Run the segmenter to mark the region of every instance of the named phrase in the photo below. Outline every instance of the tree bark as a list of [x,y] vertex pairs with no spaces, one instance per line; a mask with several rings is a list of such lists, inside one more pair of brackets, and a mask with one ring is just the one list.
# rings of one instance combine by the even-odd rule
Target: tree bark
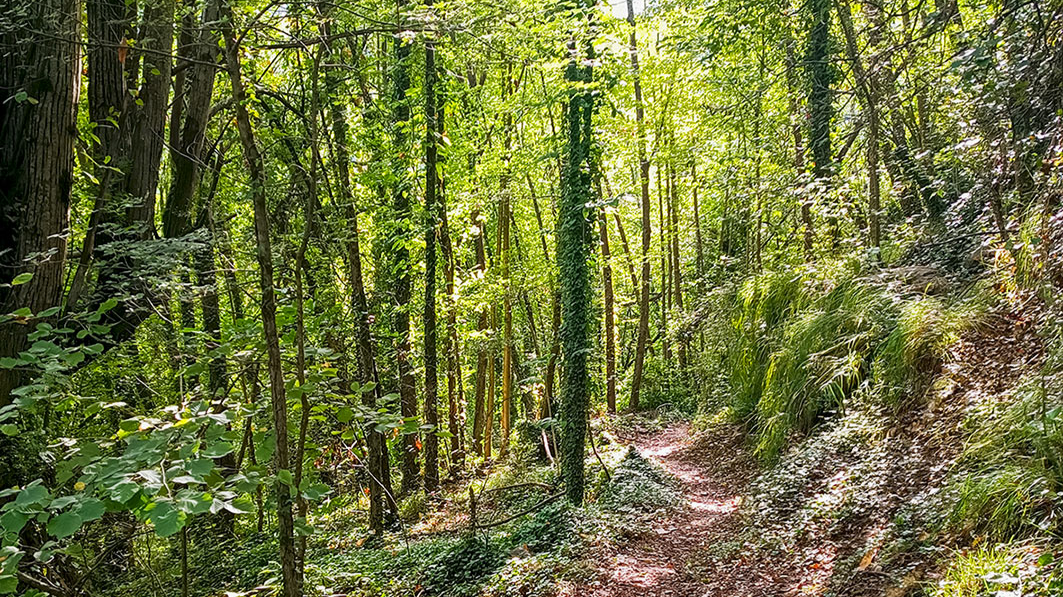
[[425,423],[433,427],[425,436],[424,447],[424,486],[427,491],[434,491],[439,487],[438,440],[438,367],[436,301],[437,260],[436,255],[437,232],[439,225],[439,207],[437,203],[438,181],[437,119],[436,92],[437,68],[435,62],[436,51],[432,32],[427,32],[428,37],[425,44],[424,87],[426,129],[425,150],[425,264],[424,331],[424,362],[425,376],[424,397]]
[[[411,49],[408,43],[396,37],[393,41],[394,63],[392,70],[392,120],[395,181],[392,186],[392,204],[396,225],[395,238],[398,242],[392,256],[395,308],[393,317],[394,333],[396,337],[396,359],[398,374],[401,415],[404,419],[410,420],[418,416],[416,389],[411,356],[410,323],[411,279],[409,263],[410,255],[405,242],[409,235],[412,215],[410,186],[405,176],[408,139],[405,130],[410,120],[410,111],[407,95],[410,85],[409,64]],[[419,444],[418,433],[403,433],[401,459],[401,492],[407,495],[420,485]],[[407,0],[396,0],[400,21],[404,19]]]
[[[484,456],[484,430],[486,421],[485,402],[487,383],[487,368],[489,364],[489,343],[486,338],[480,337],[478,346],[473,429],[473,451],[478,455]],[[471,218],[475,232],[475,241],[476,266],[480,276],[486,276],[486,256],[484,236],[485,224],[478,209],[474,209]],[[488,307],[484,305],[479,317],[478,330],[483,337],[487,334],[489,327],[489,316]]]
[[644,106],[638,57],[637,34],[633,4],[633,0],[627,0],[627,20],[630,29],[629,48],[636,105],[637,147],[639,160],[642,237],[641,268],[641,280],[639,300],[639,323],[632,386],[629,407],[633,412],[639,409],[640,393],[646,353],[649,342],[649,305],[651,268],[650,263],[651,228],[649,186],[650,163],[646,154],[646,134],[644,120]]
[[226,65],[231,83],[238,131],[250,175],[257,257],[260,273],[261,312],[266,346],[272,411],[272,420],[276,441],[274,460],[277,478],[273,488],[277,497],[278,540],[284,597],[299,597],[302,593],[301,581],[297,571],[292,497],[289,485],[283,480],[283,476],[290,473],[290,464],[288,441],[287,401],[276,318],[272,255],[266,195],[267,179],[262,157],[257,144],[247,108],[247,97],[242,78],[239,51],[232,28],[232,10],[226,3],[221,27],[225,42]]
[[[79,6],[77,0],[16,0],[7,12],[15,20],[0,33],[0,45],[8,49],[0,59],[0,273],[0,312],[7,313],[26,307],[35,314],[59,305],[63,291],[71,188],[73,180],[79,64],[78,25]],[[0,324],[0,357],[15,357],[24,348],[27,334],[33,327],[14,321]],[[11,391],[20,384],[20,375],[15,369],[0,369],[0,407],[11,403]],[[5,286],[24,273],[33,274],[29,282],[14,286]]]

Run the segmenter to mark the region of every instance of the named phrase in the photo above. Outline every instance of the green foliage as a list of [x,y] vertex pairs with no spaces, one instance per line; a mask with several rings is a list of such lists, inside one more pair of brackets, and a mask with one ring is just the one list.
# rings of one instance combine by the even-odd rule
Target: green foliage
[[511,545],[525,547],[533,553],[538,553],[554,551],[569,543],[573,542],[574,533],[576,528],[577,516],[569,504],[554,502],[546,506],[521,523],[512,533],[509,538]]
[[903,399],[918,395],[919,384],[938,368],[945,350],[965,328],[978,324],[987,307],[986,291],[977,289],[957,299],[944,300],[913,293],[889,281],[888,272],[875,276],[864,275],[858,262],[841,262],[832,267],[800,273],[768,273],[749,279],[736,297],[733,320],[737,338],[729,354],[732,416],[750,425],[756,434],[758,455],[767,460],[775,459],[792,432],[805,433],[822,415],[842,409],[856,392],[865,392],[886,404],[898,405]]
[[961,553],[950,562],[941,581],[927,591],[930,597],[965,597],[1019,595],[1043,596],[1057,595],[1063,588],[1063,580],[1055,561],[1058,554],[1042,545],[1027,542],[984,546]]
[[475,536],[469,536],[452,544],[444,551],[435,556],[425,568],[423,574],[423,585],[429,594],[462,597],[468,595],[475,595],[480,584],[505,561],[501,543]]
[[697,410],[698,402],[698,397],[693,390],[691,377],[684,372],[678,371],[673,364],[667,362],[655,355],[646,358],[642,386],[640,392],[640,408],[644,410],[671,410],[689,415]]
[[616,512],[627,513],[646,513],[674,507],[681,503],[682,497],[674,480],[662,469],[639,454],[634,448],[630,448],[612,474],[613,479],[602,492],[599,501],[600,507]]
[[973,431],[963,459],[965,466],[954,482],[955,504],[950,515],[951,525],[959,527],[970,525],[998,540],[1057,528],[1058,509],[1063,506],[1060,496],[1063,485],[1063,405],[1059,391],[1058,356],[1054,356],[1040,373],[1032,376],[1014,390],[1006,402],[989,405],[973,413],[967,424]]

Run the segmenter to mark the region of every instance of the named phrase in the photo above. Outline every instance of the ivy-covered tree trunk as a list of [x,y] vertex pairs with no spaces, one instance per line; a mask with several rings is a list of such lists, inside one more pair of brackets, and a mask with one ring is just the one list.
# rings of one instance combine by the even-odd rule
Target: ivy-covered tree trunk
[[[574,505],[582,504],[585,490],[584,457],[590,399],[589,353],[592,349],[591,332],[591,309],[592,297],[590,265],[593,237],[592,218],[587,218],[586,207],[593,199],[590,160],[594,95],[591,89],[593,50],[589,40],[576,40],[569,44],[569,61],[564,75],[568,86],[568,103],[566,109],[566,157],[563,168],[558,220],[557,260],[561,287],[562,324],[560,332],[564,360],[561,407],[562,441],[562,470],[567,498]],[[584,3],[579,6],[580,18],[588,18],[592,7]]]
[[[829,31],[831,19],[831,0],[809,0],[811,16],[805,63],[808,80],[809,140],[813,159],[812,172],[819,193],[824,194],[829,187],[833,169],[831,149],[831,122],[833,113],[831,84],[832,78]],[[836,214],[832,213],[827,217],[832,243],[836,246],[840,239],[839,221]]]

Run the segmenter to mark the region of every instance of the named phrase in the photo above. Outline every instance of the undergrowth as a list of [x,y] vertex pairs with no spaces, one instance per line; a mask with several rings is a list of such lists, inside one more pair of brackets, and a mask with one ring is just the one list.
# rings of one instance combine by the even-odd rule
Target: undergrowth
[[824,414],[845,409],[847,401],[859,392],[872,396],[881,404],[897,407],[905,400],[915,395],[941,362],[946,348],[967,328],[977,324],[991,303],[982,286],[952,297],[941,298],[922,294],[924,288],[901,283],[882,275],[871,275],[856,261],[843,261],[816,269],[769,272],[751,278],[739,289],[734,302],[732,323],[737,336],[726,354],[731,392],[730,414],[753,430],[757,455],[764,461],[774,461],[793,433],[807,433]]

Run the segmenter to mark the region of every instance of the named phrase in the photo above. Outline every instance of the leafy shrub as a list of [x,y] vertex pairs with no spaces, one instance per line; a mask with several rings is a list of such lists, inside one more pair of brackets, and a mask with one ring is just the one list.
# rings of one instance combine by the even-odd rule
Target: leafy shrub
[[437,595],[476,595],[478,585],[504,563],[505,555],[499,542],[470,535],[453,544],[427,565],[423,574],[423,585],[427,593]]
[[510,544],[514,546],[525,546],[533,553],[540,553],[554,550],[562,546],[574,536],[575,516],[570,506],[565,502],[555,502],[546,506],[522,523],[510,537]]

